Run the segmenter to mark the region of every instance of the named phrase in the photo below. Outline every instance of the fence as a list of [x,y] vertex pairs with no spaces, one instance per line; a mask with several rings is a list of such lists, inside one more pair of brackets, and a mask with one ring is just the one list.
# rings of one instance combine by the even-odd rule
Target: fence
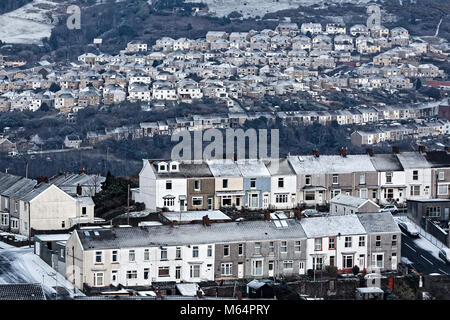
[[432,234],[430,232],[430,225],[432,225],[436,227],[433,223],[429,222],[428,225],[428,230],[429,232],[425,231],[420,225],[416,224],[416,222],[407,216],[405,215],[399,217],[400,219],[413,224],[416,226],[419,231],[420,236],[426,239],[432,243],[434,245],[440,249],[447,246],[447,241],[443,242],[437,238]]

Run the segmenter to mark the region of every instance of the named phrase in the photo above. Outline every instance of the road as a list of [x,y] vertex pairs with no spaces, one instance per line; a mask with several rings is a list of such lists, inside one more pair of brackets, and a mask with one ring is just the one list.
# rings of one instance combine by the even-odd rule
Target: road
[[437,257],[432,253],[426,250],[422,247],[418,246],[417,241],[424,241],[424,239],[416,240],[418,239],[410,238],[407,234],[402,233],[402,248],[401,253],[402,257],[405,257],[412,262],[412,266],[417,272],[425,274],[437,273],[442,274],[446,274],[450,275],[450,265],[448,265],[441,259]]

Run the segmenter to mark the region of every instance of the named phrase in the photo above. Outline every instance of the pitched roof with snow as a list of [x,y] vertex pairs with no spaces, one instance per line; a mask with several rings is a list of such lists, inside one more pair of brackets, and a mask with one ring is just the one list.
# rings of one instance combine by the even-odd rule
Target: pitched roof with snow
[[301,220],[301,224],[308,238],[323,237],[329,236],[346,235],[352,235],[365,234],[366,232],[363,226],[359,220],[356,214],[351,215],[335,216],[316,217],[306,218]]
[[339,173],[362,172],[375,172],[376,170],[370,160],[370,155],[348,155],[345,157],[338,155],[320,155],[319,157],[309,156],[290,156],[288,159],[292,166],[296,174],[307,174],[312,172],[317,173]]

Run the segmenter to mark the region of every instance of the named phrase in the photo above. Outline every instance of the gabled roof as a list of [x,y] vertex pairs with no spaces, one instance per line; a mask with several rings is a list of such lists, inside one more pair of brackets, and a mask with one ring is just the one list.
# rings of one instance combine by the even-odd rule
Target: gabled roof
[[325,236],[352,235],[365,234],[366,232],[363,226],[359,220],[356,214],[351,215],[333,216],[320,217],[316,217],[306,218],[301,220],[301,224],[308,238],[325,237]]
[[389,212],[378,212],[376,213],[362,213],[357,215],[361,223],[368,233],[396,232],[401,232],[391,213]]
[[333,198],[331,199],[331,203],[334,204],[346,205],[347,206],[358,208],[368,201],[370,201],[370,200],[352,196],[340,193]]

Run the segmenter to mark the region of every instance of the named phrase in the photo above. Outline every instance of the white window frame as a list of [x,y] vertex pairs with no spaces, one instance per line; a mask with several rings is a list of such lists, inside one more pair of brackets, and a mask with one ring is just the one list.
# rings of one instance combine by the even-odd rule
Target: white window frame
[[222,263],[221,266],[221,275],[224,276],[231,276],[232,274],[232,267],[233,263],[229,262],[225,263]]
[[[203,206],[203,197],[199,196],[201,197],[192,197],[192,206]],[[194,201],[200,201],[200,204],[195,204]]]
[[[100,287],[104,286],[104,272],[94,272],[94,286],[96,287]],[[101,279],[101,281],[98,280]]]

